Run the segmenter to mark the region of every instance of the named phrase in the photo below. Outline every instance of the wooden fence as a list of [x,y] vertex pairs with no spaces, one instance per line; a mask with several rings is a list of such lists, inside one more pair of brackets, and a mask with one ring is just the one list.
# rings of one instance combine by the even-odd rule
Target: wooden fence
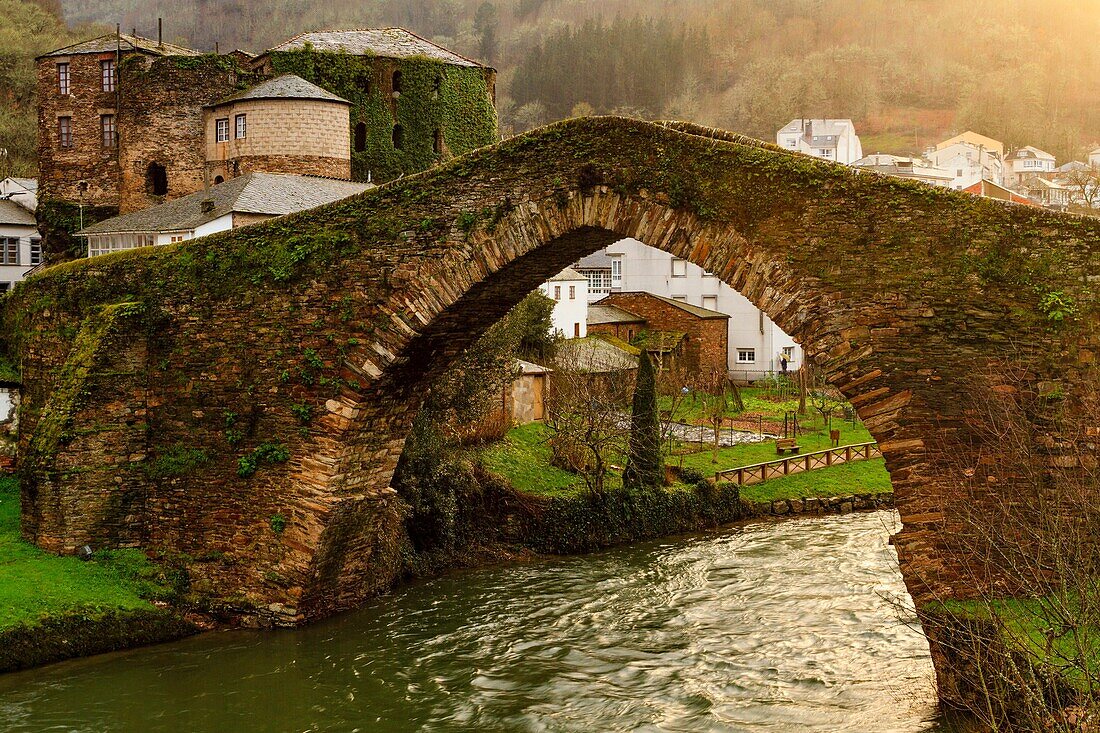
[[778,459],[717,472],[714,477],[716,481],[729,481],[738,485],[748,485],[760,483],[772,479],[833,466],[876,458],[882,455],[876,442],[863,443],[837,447]]

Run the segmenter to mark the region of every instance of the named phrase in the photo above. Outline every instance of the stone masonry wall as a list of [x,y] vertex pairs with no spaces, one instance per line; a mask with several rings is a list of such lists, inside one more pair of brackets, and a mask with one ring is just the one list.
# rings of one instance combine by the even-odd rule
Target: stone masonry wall
[[[349,112],[346,104],[313,100],[285,99],[249,100],[205,110],[205,155],[208,168],[226,177],[254,170],[350,178],[351,154],[349,132]],[[216,128],[217,119],[229,120],[230,138],[228,142],[217,143]],[[235,137],[235,118],[241,114],[246,115],[247,129],[245,139]]]
[[622,308],[646,318],[646,329],[655,330],[681,332],[688,334],[685,357],[688,368],[702,375],[725,374],[728,367],[728,318],[718,318],[704,319],[644,293],[611,293],[601,301]]
[[[978,454],[985,437],[969,418],[968,406],[1006,388],[994,379],[1007,360],[1025,366],[1036,389],[1057,389],[1050,409],[1073,410],[1080,385],[1095,384],[1100,343],[1100,223],[865,174],[718,131],[596,117],[553,125],[332,205],[178,245],[142,249],[55,266],[32,278],[3,302],[3,343],[22,366],[26,391],[20,463],[27,537],[50,548],[132,541],[192,558],[192,585],[235,611],[290,624],[354,606],[394,580],[404,530],[401,503],[389,483],[423,395],[460,353],[527,293],[583,255],[628,235],[705,268],[736,288],[803,345],[809,357],[847,397],[878,442],[890,473],[903,528],[895,539],[906,583],[917,598],[962,597],[997,574],[975,563],[949,499],[959,478],[938,447],[948,441]],[[89,359],[73,343],[100,308],[130,303],[140,308],[115,321],[110,359]],[[1033,415],[1036,431],[1062,462],[1080,459],[1089,448],[1071,436],[1052,435],[1045,415]],[[41,416],[59,388],[72,384],[70,364],[88,364],[84,383],[117,385],[79,391],[81,398]],[[139,420],[93,450],[90,435],[144,409],[144,445],[136,439]],[[1048,312],[1051,292],[1073,308],[1062,320]],[[66,508],[94,501],[86,521]],[[1011,483],[1001,482],[997,500],[1011,500]],[[120,511],[110,511],[102,496],[119,496]]]

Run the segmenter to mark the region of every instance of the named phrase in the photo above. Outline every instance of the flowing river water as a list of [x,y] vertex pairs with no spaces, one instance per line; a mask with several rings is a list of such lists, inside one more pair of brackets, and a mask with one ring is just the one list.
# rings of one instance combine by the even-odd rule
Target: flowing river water
[[745,526],[621,548],[597,554],[468,571],[401,589],[361,610],[302,629],[273,632],[232,631],[0,676],[0,731],[248,732],[337,731],[746,731],[898,732],[938,731],[929,651],[911,612],[888,536],[896,527],[896,513],[883,511]]

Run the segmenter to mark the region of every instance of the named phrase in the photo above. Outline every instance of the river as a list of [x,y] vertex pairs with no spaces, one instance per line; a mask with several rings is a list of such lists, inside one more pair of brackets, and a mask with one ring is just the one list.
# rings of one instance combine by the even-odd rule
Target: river
[[898,520],[892,511],[749,525],[611,550],[603,553],[464,572],[407,587],[355,612],[302,629],[273,632],[232,631],[0,676],[0,729],[7,731],[246,732],[339,731],[645,731],[894,732],[937,731],[932,672],[927,646],[911,613],[898,609],[907,598],[888,539]]

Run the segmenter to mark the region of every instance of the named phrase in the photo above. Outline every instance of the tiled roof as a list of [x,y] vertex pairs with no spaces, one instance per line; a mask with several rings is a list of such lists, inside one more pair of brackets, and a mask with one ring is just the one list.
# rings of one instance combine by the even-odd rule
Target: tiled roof
[[586,277],[571,268],[567,268],[547,280],[551,282],[556,281],[587,281]]
[[266,51],[264,55],[274,52],[301,50],[308,46],[317,51],[344,52],[349,54],[397,58],[424,57],[459,66],[478,67],[483,65],[464,57],[401,28],[383,28],[379,29],[361,29],[318,31],[302,33]]
[[11,200],[4,198],[0,198],[0,224],[37,226],[37,223],[34,214],[27,209]]
[[[294,213],[339,200],[374,187],[370,184],[315,177],[254,172],[237,177],[204,191],[197,192],[154,207],[109,219],[81,230],[80,235],[111,233],[188,231],[233,212],[278,215]],[[204,211],[202,203],[210,199],[215,203],[212,210]]]
[[290,99],[305,99],[337,102],[350,105],[350,102],[294,74],[284,74],[259,83],[243,91],[223,99],[208,107],[216,107],[244,100],[275,99],[285,98]]
[[109,34],[65,47],[43,54],[37,58],[95,53],[112,52],[117,49],[124,52],[136,51],[163,56],[171,56],[175,55],[190,56],[203,55],[200,51],[167,43],[159,44],[154,40],[132,35],[122,34],[118,36],[114,34]]
[[621,323],[644,323],[645,319],[625,309],[609,304],[601,305],[597,304],[593,304],[588,307],[587,322],[588,326],[595,325]]

